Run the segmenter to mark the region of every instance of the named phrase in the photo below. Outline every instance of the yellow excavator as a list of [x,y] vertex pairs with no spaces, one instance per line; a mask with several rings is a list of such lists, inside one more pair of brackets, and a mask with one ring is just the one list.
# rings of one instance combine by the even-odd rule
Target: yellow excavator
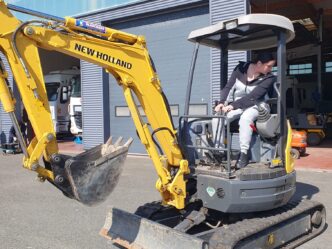
[[[71,17],[61,18],[9,4],[0,0],[0,50],[7,59],[35,134],[28,146],[22,135],[14,112],[15,102],[8,80],[8,74],[1,62],[0,97],[4,110],[10,115],[21,147],[24,154],[23,166],[37,173],[40,180],[47,180],[59,189],[67,196],[87,205],[93,205],[105,200],[117,184],[132,138],[123,144],[119,138],[113,145],[111,138],[105,143],[73,157],[59,154],[48,103],[38,49],[54,50],[101,66],[116,79],[123,92],[140,139],[152,161],[158,176],[156,187],[161,195],[161,201],[147,204],[138,208],[134,215],[115,208],[111,209],[101,233],[119,246],[133,248],[276,248],[284,246],[292,248],[320,234],[325,229],[325,209],[322,204],[311,201],[289,202],[295,191],[296,175],[290,153],[291,130],[285,118],[285,90],[282,83],[285,79],[285,44],[294,38],[293,24],[285,17],[267,14],[255,14],[244,16],[194,31],[189,36],[189,41],[196,43],[192,62],[185,106],[185,113],[180,119],[179,129],[174,127],[168,103],[147,48],[145,38]],[[225,120],[226,116],[189,116],[190,94],[199,45],[220,49],[222,58],[221,79],[227,81],[227,66],[228,50],[255,50],[277,47],[278,79],[274,87],[278,98],[271,99],[269,104],[277,105],[277,113],[267,113],[262,110],[256,124],[258,132],[255,136],[251,151],[251,161],[247,167],[237,170],[233,164],[240,149],[236,147],[238,135],[228,124],[224,127],[227,132],[227,148],[214,148],[213,141],[216,135],[211,128],[211,119]],[[17,11],[43,19],[22,22],[13,16],[11,11]],[[138,105],[142,106],[147,119],[146,123],[138,110]],[[218,157],[221,151],[227,159]]]

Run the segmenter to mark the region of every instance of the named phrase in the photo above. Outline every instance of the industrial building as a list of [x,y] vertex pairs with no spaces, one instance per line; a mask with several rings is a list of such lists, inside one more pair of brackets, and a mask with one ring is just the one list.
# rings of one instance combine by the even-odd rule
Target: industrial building
[[[299,0],[293,1],[277,0],[148,0],[143,0],[79,15],[75,17],[134,34],[140,34],[146,37],[148,49],[156,67],[164,91],[167,96],[175,126],[178,125],[179,117],[183,114],[188,76],[194,44],[187,41],[188,34],[193,30],[242,15],[252,13],[270,13],[284,15],[293,21],[296,32],[296,39],[288,45],[288,79],[289,88],[287,104],[290,116],[300,113],[312,112],[316,114],[332,112],[328,107],[328,103],[332,103],[332,87],[329,83],[332,79],[332,2],[325,0]],[[105,142],[110,135],[114,136],[133,137],[134,142],[130,149],[130,153],[146,153],[144,147],[139,140],[121,89],[113,78],[98,66],[54,52],[40,50],[44,73],[79,66],[81,70],[82,94],[82,116],[83,140],[84,148],[88,149]],[[206,48],[201,48],[198,57],[194,78],[194,83],[190,108],[190,114],[211,114],[213,109],[214,101],[219,99],[221,85],[220,72],[219,50]],[[229,75],[238,62],[250,59],[252,53],[248,52],[230,52],[228,60],[228,71]],[[0,108],[0,125],[1,139],[5,141],[11,126],[10,120]],[[15,96],[19,97],[14,83],[13,89]],[[18,104],[17,114],[19,115],[20,109]],[[11,84],[14,79],[10,78]]]

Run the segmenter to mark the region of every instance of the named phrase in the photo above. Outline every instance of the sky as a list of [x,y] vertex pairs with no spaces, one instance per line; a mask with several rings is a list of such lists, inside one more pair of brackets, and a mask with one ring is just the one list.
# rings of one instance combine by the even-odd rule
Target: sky
[[[113,7],[133,2],[140,1],[138,0],[5,0],[6,4],[7,3],[34,10],[61,17],[71,16],[96,10],[101,9]],[[32,17],[24,14],[13,12],[14,15],[23,21],[34,19],[36,19]]]

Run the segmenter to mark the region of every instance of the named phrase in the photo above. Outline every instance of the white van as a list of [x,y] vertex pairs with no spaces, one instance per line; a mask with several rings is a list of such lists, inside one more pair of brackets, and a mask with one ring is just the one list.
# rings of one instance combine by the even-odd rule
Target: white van
[[46,75],[44,75],[44,79],[50,107],[54,128],[57,134],[68,134],[70,131],[70,118],[69,107],[72,84],[73,79],[81,74],[79,69],[69,69],[71,70],[53,71]]

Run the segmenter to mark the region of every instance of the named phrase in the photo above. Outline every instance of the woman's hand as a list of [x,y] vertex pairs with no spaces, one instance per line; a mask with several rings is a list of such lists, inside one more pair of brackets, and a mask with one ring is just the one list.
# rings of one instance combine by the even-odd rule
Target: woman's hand
[[214,108],[215,112],[219,113],[217,112],[221,112],[221,111],[224,106],[224,104],[217,104],[219,105],[215,106],[215,110]]
[[222,109],[223,112],[226,113],[232,110],[234,110],[234,107],[231,105],[226,105],[228,106],[224,106]]

